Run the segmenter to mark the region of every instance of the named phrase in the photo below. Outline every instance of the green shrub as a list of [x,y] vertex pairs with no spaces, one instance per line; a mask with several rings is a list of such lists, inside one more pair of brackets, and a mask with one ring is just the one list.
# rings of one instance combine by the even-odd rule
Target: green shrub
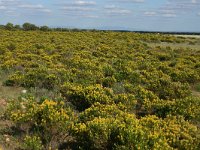
[[117,81],[114,76],[110,76],[112,77],[106,77],[102,79],[102,83],[103,87],[112,87]]
[[28,150],[26,149],[33,150],[42,150],[43,148],[42,142],[40,138],[41,137],[33,136],[27,136],[24,138],[24,142],[23,149]]

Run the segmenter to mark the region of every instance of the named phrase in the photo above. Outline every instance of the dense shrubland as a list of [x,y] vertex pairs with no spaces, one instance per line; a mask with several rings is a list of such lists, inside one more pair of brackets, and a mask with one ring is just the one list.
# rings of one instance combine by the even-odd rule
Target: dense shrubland
[[[143,150],[156,149],[156,150],[165,149],[195,150],[200,149],[200,96],[193,94],[193,87],[200,83],[200,50],[188,48],[175,48],[162,46],[162,42],[177,44],[185,43],[198,45],[200,41],[196,39],[185,38],[158,34],[149,34],[106,32],[68,32],[14,31],[0,30],[0,68],[2,77],[2,86],[24,87],[28,93],[22,93],[20,97],[13,100],[9,100],[6,111],[2,116],[2,120],[6,120],[11,122],[10,127],[0,130],[1,134],[14,138],[19,144],[13,148],[38,150],[42,149],[139,149]],[[54,93],[51,97],[44,93],[40,98],[36,97],[36,93],[32,94],[31,89],[44,90]],[[161,46],[152,47],[148,43],[154,43],[161,44]],[[4,146],[9,148],[9,144]],[[1,141],[5,140],[2,136]]]

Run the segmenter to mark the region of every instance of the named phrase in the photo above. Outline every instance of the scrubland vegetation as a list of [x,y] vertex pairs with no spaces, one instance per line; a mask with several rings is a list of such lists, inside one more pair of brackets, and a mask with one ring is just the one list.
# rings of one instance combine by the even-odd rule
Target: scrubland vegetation
[[124,150],[200,150],[200,144],[200,38],[178,37],[159,34],[121,33],[117,32],[90,31],[84,32],[33,31],[10,31],[2,29],[0,33],[0,112],[1,116],[0,127],[0,149],[20,149],[24,150],[65,149],[103,150],[107,149]]

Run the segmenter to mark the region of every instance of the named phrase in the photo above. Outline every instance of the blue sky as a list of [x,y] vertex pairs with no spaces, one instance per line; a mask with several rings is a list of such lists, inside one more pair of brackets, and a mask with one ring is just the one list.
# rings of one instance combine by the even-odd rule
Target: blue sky
[[66,27],[106,29],[120,29],[154,31],[196,31],[200,32],[200,0],[0,0],[0,24],[6,24],[7,22],[11,22],[15,24],[22,24],[25,22],[29,22],[33,23],[37,25],[47,25],[53,27]]

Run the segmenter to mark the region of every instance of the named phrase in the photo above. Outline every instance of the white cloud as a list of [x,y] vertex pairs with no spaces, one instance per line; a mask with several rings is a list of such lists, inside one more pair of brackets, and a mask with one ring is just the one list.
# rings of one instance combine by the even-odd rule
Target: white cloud
[[0,6],[0,10],[5,10],[7,8],[4,6]]
[[82,17],[89,18],[99,18],[99,16],[95,15],[82,15]]
[[[80,17],[82,15],[83,17],[83,15],[87,16],[83,13],[87,12],[96,11],[97,9],[95,8],[96,4],[96,2],[94,1],[90,1],[78,0],[74,0],[76,1],[65,3],[58,3],[58,4],[60,7],[61,5],[60,10],[63,10],[64,12],[64,14],[69,14],[70,16],[70,13],[74,13],[72,15],[78,16],[79,13]],[[91,17],[92,15],[88,15],[89,18],[89,16]]]
[[187,11],[193,11],[195,9],[200,9],[200,1],[198,0],[168,0],[166,5],[165,6],[165,7],[176,10],[180,12]]
[[117,9],[113,10],[108,10],[107,13],[113,15],[115,14],[118,15],[116,14],[121,15],[129,14],[132,12],[130,10],[122,9]]
[[129,2],[132,3],[130,2],[135,3],[142,3],[146,1],[144,0],[114,0],[117,2]]
[[99,9],[96,8],[96,3],[95,1],[79,0],[75,0],[71,2],[59,2],[58,1],[57,6],[59,6],[59,10],[63,11],[61,12],[62,14],[67,16],[70,17],[88,18],[98,18],[98,16],[95,12]]
[[143,14],[144,16],[153,17],[161,17],[172,18],[177,17],[177,14],[175,10],[166,9],[165,7],[165,9],[160,8],[156,10],[144,11]]
[[118,7],[114,5],[107,5],[103,8],[108,9],[116,9]]
[[16,17],[20,16],[20,14],[15,12],[16,11],[10,10],[6,11],[5,10],[5,14],[8,16],[12,17]]
[[18,5],[18,8],[21,8],[29,10],[42,12],[46,13],[50,13],[51,11],[51,10],[44,7],[43,5],[39,4],[33,5],[35,4],[21,4],[23,5]]
[[68,12],[64,13],[64,15],[67,15],[71,17],[75,17],[88,18],[99,18],[99,16],[95,15],[88,14],[80,13],[66,13]]
[[34,4],[27,2],[24,0],[0,0],[0,10],[5,10],[5,9],[7,10],[2,13],[5,15],[11,15],[9,16],[16,14],[26,14],[30,12],[33,14],[40,13],[50,13],[51,11],[51,10],[40,4]]
[[0,0],[0,5],[7,6],[13,6],[18,4],[22,1],[18,0]]
[[66,6],[61,8],[63,9],[61,10],[70,11],[93,11],[96,9],[92,8],[84,7],[70,6]]
[[3,2],[15,2],[19,0],[17,0],[0,0]]
[[74,5],[83,6],[87,6],[96,5],[96,2],[92,1],[85,1],[80,0],[76,1],[73,3]]
[[131,13],[131,10],[126,9],[118,7],[114,5],[106,5],[104,8],[106,13],[109,15],[126,15]]
[[172,18],[177,17],[177,15],[176,14],[172,14],[168,13],[170,14],[167,13],[162,15],[163,17]]
[[158,11],[158,14],[160,14],[160,16],[168,18],[172,18],[177,17],[177,12],[174,10],[166,9],[162,9]]
[[191,2],[194,4],[198,3],[197,2],[197,0],[192,0]]
[[157,12],[153,11],[148,11],[144,12],[144,15],[147,16],[153,16],[157,15]]
[[63,6],[67,6],[82,7],[87,7],[96,6],[96,2],[94,1],[89,1],[79,0],[75,0],[72,2],[67,2],[61,1],[63,2],[57,2],[56,5]]
[[28,9],[43,9],[44,7],[44,6],[39,4],[37,5],[23,4],[24,5],[20,5],[17,7]]
[[46,13],[50,13],[53,12],[49,9],[41,9],[38,11]]

